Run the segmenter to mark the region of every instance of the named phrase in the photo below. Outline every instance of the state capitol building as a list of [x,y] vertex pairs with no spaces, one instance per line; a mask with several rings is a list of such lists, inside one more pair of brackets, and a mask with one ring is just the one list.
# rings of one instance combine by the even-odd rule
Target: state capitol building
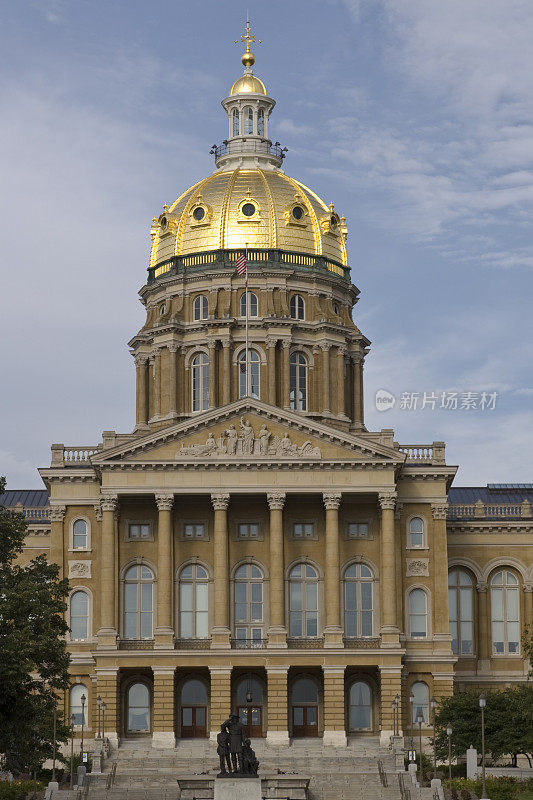
[[[467,688],[500,688],[526,679],[528,665],[521,652],[521,632],[533,622],[532,485],[453,488],[457,467],[446,463],[444,442],[401,444],[392,430],[370,431],[365,427],[363,366],[371,344],[357,326],[358,289],[350,282],[346,219],[283,169],[286,151],[269,138],[274,101],[253,68],[248,32],[243,73],[221,103],[227,116],[227,139],[213,150],[216,170],[186,190],[151,223],[152,246],[146,281],[140,290],[146,321],[129,343],[136,368],[136,424],[131,434],[105,430],[99,443],[86,447],[52,444],[51,463],[39,471],[47,490],[5,492],[0,503],[25,512],[29,525],[23,561],[44,552],[70,581],[68,609],[72,685],[63,707],[81,729],[83,694],[86,737],[97,732],[97,697],[106,704],[106,734],[113,741],[150,736],[154,747],[173,747],[176,739],[214,738],[231,709],[237,709],[251,736],[279,745],[299,737],[321,737],[324,743],[343,747],[348,740],[373,734],[386,744],[393,731],[393,702],[400,697],[400,728],[409,735],[419,712],[429,733],[430,701]],[[235,265],[240,255],[246,255],[248,287]]]

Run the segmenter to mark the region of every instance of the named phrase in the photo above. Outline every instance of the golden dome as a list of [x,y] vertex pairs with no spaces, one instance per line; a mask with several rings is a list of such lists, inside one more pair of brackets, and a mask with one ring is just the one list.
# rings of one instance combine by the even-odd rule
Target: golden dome
[[267,95],[267,91],[263,82],[257,77],[252,74],[245,74],[235,81],[232,86],[230,92],[230,96],[245,93],[254,93]]
[[250,248],[277,249],[318,256],[347,266],[346,239],[347,230],[343,218],[339,218],[332,206],[327,206],[315,193],[298,181],[277,170],[255,168],[247,169],[238,168],[225,171],[220,170],[189,188],[160,217],[152,229],[153,239],[150,267],[173,257],[222,249]]

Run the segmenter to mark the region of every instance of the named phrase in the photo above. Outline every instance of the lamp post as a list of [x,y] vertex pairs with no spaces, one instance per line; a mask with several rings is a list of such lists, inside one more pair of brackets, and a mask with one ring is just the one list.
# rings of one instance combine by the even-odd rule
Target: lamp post
[[417,715],[416,720],[419,726],[419,741],[420,763],[420,778],[422,783],[422,723],[424,720],[423,714],[420,710]]
[[249,674],[248,676],[246,697],[246,701],[248,705],[248,715],[247,724],[249,737],[251,738],[252,732],[252,711],[253,713],[252,705],[253,697],[251,689],[251,679]]
[[393,722],[393,735],[395,738],[396,734],[396,700],[393,700],[391,704],[392,708]]
[[413,745],[413,724],[415,720],[414,715],[414,702],[415,698],[413,692],[411,692],[409,697],[410,709],[410,724],[409,726],[411,731],[410,742],[410,749],[412,752],[414,748]]
[[396,708],[396,735],[399,736],[400,734],[400,720],[399,716],[400,710],[400,698],[399,694],[396,694],[395,698]]
[[105,702],[101,702],[102,720],[102,738],[104,746],[105,746],[105,716],[106,706]]
[[97,699],[97,709],[98,727],[97,738],[100,739],[101,727],[101,707],[102,701],[100,696],[98,696]]
[[56,747],[57,725],[57,706],[54,706],[53,715],[53,761],[52,778],[52,782],[55,782],[56,778]]
[[72,791],[73,785],[73,766],[74,744],[74,729],[75,715],[72,713],[70,717],[71,727],[71,744],[70,767],[70,788]]
[[437,769],[436,764],[436,751],[435,730],[435,726],[436,708],[437,704],[436,700],[434,696],[432,696],[430,701],[430,705],[432,713],[433,742],[433,766],[434,778],[437,777],[436,773]]
[[446,733],[448,740],[448,763],[449,783],[449,787],[451,792],[452,771],[451,760],[451,738],[453,730],[449,722],[446,729]]
[[485,761],[485,741],[484,718],[484,711],[486,704],[486,699],[483,692],[479,697],[479,705],[481,709],[481,730],[482,752],[482,800],[487,800],[486,784]]
[[82,711],[81,718],[82,716],[81,727],[81,740],[80,749],[82,764],[83,762],[83,758],[84,736],[84,726],[85,708],[86,698],[85,694],[82,694],[81,699],[81,705]]

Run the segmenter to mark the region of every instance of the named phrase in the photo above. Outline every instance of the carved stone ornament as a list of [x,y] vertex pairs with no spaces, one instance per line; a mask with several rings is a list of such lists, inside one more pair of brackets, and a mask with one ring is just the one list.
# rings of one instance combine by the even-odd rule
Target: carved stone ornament
[[115,494],[115,496],[102,497],[100,502],[101,508],[103,512],[108,511],[116,512],[118,505],[118,498]]
[[227,510],[229,503],[230,495],[227,493],[220,492],[211,494],[211,499],[214,510]]
[[91,560],[75,561],[69,560],[69,567],[68,578],[91,578]]
[[286,498],[285,492],[268,492],[267,495],[267,499],[268,505],[270,510],[282,510],[284,506]]
[[324,505],[327,510],[338,510],[341,500],[341,493],[337,492],[330,492],[328,493],[323,493],[323,499]]
[[66,505],[52,505],[50,508],[50,518],[51,522],[62,522],[64,518],[66,510]]
[[385,492],[383,493],[379,493],[378,497],[381,510],[394,510],[396,502],[396,492]]
[[406,561],[406,577],[417,576],[429,576],[429,559],[421,559],[408,558]]
[[156,494],[155,497],[156,504],[159,511],[171,511],[173,506],[174,500],[174,494]]
[[187,446],[182,444],[181,448],[176,454],[176,459],[191,457],[202,457],[219,458],[223,457],[242,458],[252,457],[265,458],[308,458],[317,459],[322,457],[320,448],[316,447],[308,440],[301,445],[297,445],[292,442],[287,431],[282,437],[273,434],[264,423],[256,433],[249,420],[241,416],[239,432],[233,423],[216,439],[211,431],[205,443]]
[[436,520],[440,519],[446,520],[448,512],[448,503],[432,503],[431,505],[433,517]]

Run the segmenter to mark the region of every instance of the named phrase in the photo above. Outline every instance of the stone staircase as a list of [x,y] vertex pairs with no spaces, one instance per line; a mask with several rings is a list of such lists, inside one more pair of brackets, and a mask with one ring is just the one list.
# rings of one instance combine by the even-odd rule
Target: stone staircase
[[[277,774],[278,769],[285,773],[296,773],[310,778],[309,789],[309,800],[402,800],[392,754],[388,749],[380,747],[378,738],[364,737],[350,742],[346,748],[324,747],[320,740],[296,740],[289,747],[267,746],[264,740],[253,740],[252,745],[260,762],[260,775]],[[206,774],[213,775],[219,770],[215,743],[205,740],[180,741],[174,749],[158,750],[152,748],[150,739],[123,741],[106,766],[104,774],[91,776],[88,800],[179,800],[180,792],[177,782],[178,775]],[[432,790],[411,787],[411,800],[432,800]],[[382,787],[376,762],[382,760],[388,779],[388,787]],[[106,788],[109,772],[115,759],[117,764],[113,788]],[[79,795],[75,792],[61,792],[61,800],[75,800]]]

